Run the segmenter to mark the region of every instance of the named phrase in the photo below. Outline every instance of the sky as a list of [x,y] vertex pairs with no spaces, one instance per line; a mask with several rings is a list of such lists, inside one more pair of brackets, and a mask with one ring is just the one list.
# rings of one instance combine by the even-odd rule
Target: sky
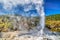
[[44,8],[46,15],[58,14],[60,14],[60,0],[43,0],[45,1],[44,5],[45,9]]
[[[29,16],[31,15],[32,16],[35,16],[38,15],[36,10],[34,9],[35,5],[32,5],[33,7],[32,8],[30,4],[29,5],[23,6],[23,5],[20,6],[20,5],[16,5],[19,4],[21,0],[19,1],[19,0],[0,0],[0,16],[1,14],[7,14],[10,13],[11,15],[12,13],[17,13],[18,14]],[[60,0],[44,0],[44,11],[47,17],[48,15],[53,15],[53,14],[60,14]],[[23,10],[24,9],[23,7],[26,7],[26,9],[25,9],[27,12],[26,12]],[[24,2],[21,2],[22,3],[24,4]],[[29,9],[32,9],[32,10],[29,10]],[[25,14],[25,13],[28,13],[28,14]],[[29,6],[28,8],[27,6]],[[28,9],[29,11],[27,11]],[[4,3],[4,4],[3,3]],[[29,5],[30,5],[30,6]],[[30,7],[31,7],[31,8]]]

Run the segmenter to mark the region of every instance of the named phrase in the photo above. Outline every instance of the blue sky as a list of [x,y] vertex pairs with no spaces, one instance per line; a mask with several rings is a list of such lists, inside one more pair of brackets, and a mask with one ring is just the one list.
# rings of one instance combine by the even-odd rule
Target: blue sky
[[60,14],[60,0],[44,0],[45,2],[44,7],[45,5],[45,11],[46,15],[58,14]]
[[[39,15],[35,13],[37,13],[37,12],[33,7],[33,10],[28,10],[30,11],[24,12],[23,8],[24,9],[22,5],[20,6],[21,5],[14,6],[16,7],[12,6],[14,7],[10,10],[8,5],[7,9],[8,7],[8,10],[4,9],[4,5],[1,1],[0,6],[0,14],[6,14],[11,13],[15,13],[23,15],[24,15],[26,14],[24,13],[29,13],[25,15],[28,15],[29,17],[32,13],[32,17],[34,15]],[[56,14],[60,14],[60,0],[44,0],[44,9],[45,13],[47,16],[50,15]],[[8,3],[5,4],[10,5]],[[35,5],[31,5],[34,6],[35,8]]]

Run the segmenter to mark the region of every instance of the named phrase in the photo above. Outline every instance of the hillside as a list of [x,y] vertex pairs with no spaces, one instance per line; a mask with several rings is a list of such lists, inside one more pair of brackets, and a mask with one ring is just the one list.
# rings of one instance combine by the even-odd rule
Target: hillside
[[46,16],[46,27],[48,27],[51,31],[55,31],[60,32],[60,14],[58,14],[54,15]]
[[60,20],[60,14],[54,14],[56,15],[52,15],[46,16],[46,19],[51,20]]
[[[39,25],[39,17],[29,17],[17,16],[13,16],[13,17],[5,15],[6,16],[3,15],[1,16],[0,17],[0,32],[15,31],[20,30],[27,30],[25,29],[29,30],[32,29],[38,25]],[[58,14],[54,15],[46,16],[46,24],[45,22],[46,27],[52,31],[55,31],[60,32],[60,14]],[[19,28],[20,27],[22,28]],[[4,29],[4,30],[3,31],[3,29]]]
[[35,27],[36,27],[39,22],[39,17],[34,17],[30,18],[30,17],[18,16],[13,16],[9,15],[11,16],[4,15],[0,15],[0,32],[4,32],[13,31],[25,30],[29,30],[34,28]]

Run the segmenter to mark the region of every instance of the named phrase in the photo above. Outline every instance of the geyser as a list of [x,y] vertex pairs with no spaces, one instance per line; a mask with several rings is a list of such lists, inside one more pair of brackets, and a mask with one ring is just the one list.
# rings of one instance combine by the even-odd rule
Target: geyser
[[[39,24],[40,24],[40,26],[39,25],[37,30],[39,30],[38,33],[37,32],[38,36],[43,36],[44,35],[44,27],[45,27],[45,13],[44,13],[44,7],[43,7],[43,4],[44,3],[43,0],[2,0],[2,1],[0,1],[0,2],[3,2],[4,3],[4,7],[3,7],[5,10],[7,10],[7,11],[11,12],[11,13],[8,14],[11,14],[12,12],[13,16],[12,17],[14,17],[14,12],[17,12],[13,8],[15,6],[16,7],[16,5],[20,4],[19,5],[22,5],[23,8],[24,8],[24,5],[27,5],[28,7],[24,9],[23,9],[26,12],[32,9],[33,6],[31,6],[31,4],[34,4],[35,5],[35,8],[37,11],[38,14],[39,14],[39,17],[40,17],[40,23]],[[41,29],[39,29],[40,27]],[[31,32],[33,34],[33,32]],[[29,5],[30,5],[30,6]],[[19,10],[19,9],[18,9]],[[19,12],[19,11],[18,11]],[[18,18],[19,19],[19,18]],[[21,25],[20,25],[21,26]],[[33,31],[33,30],[32,30]],[[27,35],[27,34],[26,35]]]
[[[24,11],[26,12],[32,9],[31,7],[34,7],[29,4],[31,3],[35,5],[35,10],[36,8],[38,15],[39,13],[40,19],[40,26],[37,27],[42,29],[36,29],[39,30],[38,33],[39,37],[40,36],[44,35],[44,31],[45,23],[45,16],[43,2],[44,4],[43,0],[0,0],[0,2],[4,3],[3,9],[4,7],[4,9],[10,11],[8,12],[12,12],[7,14],[11,14],[14,15],[14,12],[17,12],[15,11],[14,10],[13,7],[19,4],[22,5],[23,5],[22,7],[24,7],[25,4],[26,5],[28,5],[28,8],[25,8]],[[29,5],[30,5],[30,6],[29,7]],[[19,18],[18,17],[18,19],[19,19]]]
[[[40,36],[43,36],[44,35],[44,31],[45,23],[45,16],[43,4],[43,0],[42,1],[40,0],[39,4],[38,2],[37,2],[36,8],[38,12],[38,13],[40,16],[40,24],[39,28],[41,28],[38,32],[39,37]],[[40,4],[40,2],[41,2],[41,3]]]

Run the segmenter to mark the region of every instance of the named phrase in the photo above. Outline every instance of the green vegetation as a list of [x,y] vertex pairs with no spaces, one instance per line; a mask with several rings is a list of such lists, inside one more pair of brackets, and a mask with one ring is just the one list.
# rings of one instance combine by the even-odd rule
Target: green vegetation
[[4,32],[8,31],[8,28],[11,27],[12,24],[10,23],[13,21],[10,21],[8,16],[0,16],[0,32]]
[[60,32],[60,14],[58,14],[54,15],[46,16],[46,27],[48,27],[51,31]]
[[[11,32],[11,30],[15,31],[19,29],[20,25],[24,26],[25,27],[29,30],[37,26],[38,24],[39,26],[39,19],[40,21],[39,17],[27,17],[19,16],[14,16],[14,17],[10,19],[10,16],[4,15],[1,16],[0,14],[0,32],[6,32],[10,30]],[[48,29],[54,32],[55,31],[56,32],[60,32],[60,14],[58,14],[54,15],[46,16],[46,23],[45,24]],[[20,19],[18,22],[17,17]],[[14,25],[15,25],[15,26],[14,27]]]
[[49,20],[56,20],[54,21],[60,20],[60,14],[56,14],[54,15],[46,16],[46,19]]

